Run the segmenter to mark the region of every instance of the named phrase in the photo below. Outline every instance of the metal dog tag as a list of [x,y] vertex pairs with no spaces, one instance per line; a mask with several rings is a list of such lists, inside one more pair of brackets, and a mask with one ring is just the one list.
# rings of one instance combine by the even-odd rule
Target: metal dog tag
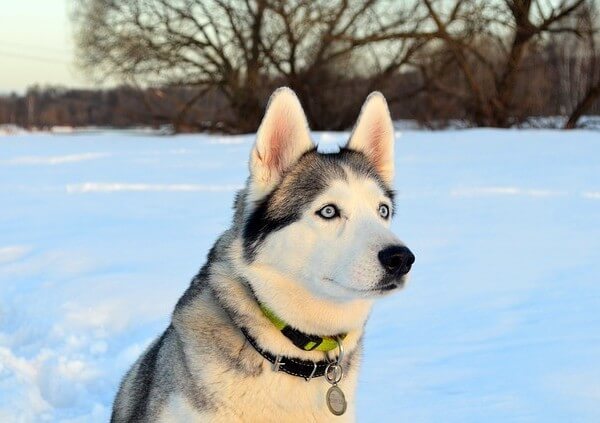
[[327,405],[332,414],[339,416],[343,415],[347,408],[347,403],[344,395],[341,389],[336,385],[334,385],[329,388],[326,395],[326,399]]
[[328,390],[326,394],[326,403],[331,413],[337,416],[340,416],[344,414],[347,408],[347,404],[344,393],[342,391],[337,385],[343,377],[344,373],[341,363],[343,361],[344,351],[342,343],[340,338],[335,339],[338,343],[339,353],[337,360],[329,363],[325,371],[325,380],[332,385]]

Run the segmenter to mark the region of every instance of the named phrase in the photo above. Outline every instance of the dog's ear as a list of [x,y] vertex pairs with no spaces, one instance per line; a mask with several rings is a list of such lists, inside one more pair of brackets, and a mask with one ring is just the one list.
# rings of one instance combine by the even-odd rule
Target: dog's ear
[[258,130],[255,144],[250,156],[250,166],[251,180],[256,190],[255,194],[261,195],[270,192],[281,179],[283,173],[291,166],[306,152],[315,147],[311,140],[306,117],[298,99],[293,91],[286,87],[276,89],[270,98],[265,115]]
[[393,125],[385,98],[380,92],[373,92],[367,98],[363,105],[358,119],[346,148],[363,153],[372,163],[385,182],[391,185],[393,181],[394,171],[394,140]]

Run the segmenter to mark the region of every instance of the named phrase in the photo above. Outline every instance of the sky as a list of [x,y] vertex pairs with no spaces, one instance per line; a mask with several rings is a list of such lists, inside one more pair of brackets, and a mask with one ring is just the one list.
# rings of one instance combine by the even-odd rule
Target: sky
[[56,84],[73,87],[91,86],[91,82],[86,80],[82,72],[78,71],[74,63],[72,31],[68,15],[70,0],[0,0],[2,10],[0,14],[0,93],[22,92],[29,86],[35,84]]

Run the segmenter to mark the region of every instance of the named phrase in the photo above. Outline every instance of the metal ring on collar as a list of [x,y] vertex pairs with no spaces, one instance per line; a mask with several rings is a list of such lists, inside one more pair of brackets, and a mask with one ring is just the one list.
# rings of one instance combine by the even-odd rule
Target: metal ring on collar
[[333,385],[337,384],[341,380],[343,376],[343,370],[342,366],[332,361],[327,367],[325,371],[325,377],[328,382]]
[[336,337],[336,341],[339,349],[339,354],[337,360],[330,362],[325,371],[325,377],[329,383],[334,385],[338,383],[342,379],[343,375],[343,367],[341,366],[344,356],[344,349],[342,344],[342,340],[340,337]]

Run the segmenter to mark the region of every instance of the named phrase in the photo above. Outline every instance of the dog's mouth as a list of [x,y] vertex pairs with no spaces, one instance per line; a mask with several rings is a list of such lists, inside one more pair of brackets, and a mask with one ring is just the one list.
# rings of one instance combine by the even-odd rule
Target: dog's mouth
[[361,289],[350,287],[343,285],[332,278],[328,277],[324,277],[323,280],[331,284],[333,284],[337,287],[355,294],[370,296],[375,295],[383,295],[399,288],[403,287],[405,283],[405,277],[400,278],[400,280],[396,280],[390,281],[388,280],[380,282],[376,287],[365,289]]
[[391,283],[383,285],[378,288],[379,291],[390,291],[400,287],[405,283],[402,281],[398,283]]

